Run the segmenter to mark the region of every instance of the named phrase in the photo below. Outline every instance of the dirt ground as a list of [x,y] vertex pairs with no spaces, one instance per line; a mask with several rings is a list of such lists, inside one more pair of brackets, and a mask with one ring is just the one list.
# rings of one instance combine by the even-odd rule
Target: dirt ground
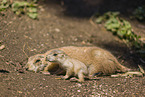
[[0,40],[1,44],[5,45],[5,49],[0,51],[0,96],[3,97],[62,97],[66,96],[81,97],[136,97],[145,97],[145,77],[135,77],[131,78],[127,77],[123,78],[112,78],[109,76],[100,76],[98,80],[86,80],[84,83],[70,82],[70,80],[59,80],[59,76],[53,75],[47,76],[39,73],[35,73],[23,70],[22,71],[22,67],[26,64],[28,57],[40,53],[44,53],[48,50],[58,47],[74,45],[75,46],[97,46],[105,49],[109,51],[116,56],[120,63],[128,67],[133,69],[137,69],[138,64],[142,65],[145,70],[145,65],[140,61],[139,56],[127,47],[124,42],[115,36],[110,32],[106,31],[103,25],[92,25],[90,22],[90,17],[95,11],[103,12],[111,10],[117,10],[121,12],[132,24],[133,28],[135,32],[145,38],[145,24],[139,22],[135,20],[131,20],[128,18],[135,7],[145,3],[144,0],[136,1],[138,0],[132,0],[129,4],[128,0],[95,0],[63,0],[65,1],[57,0],[46,0],[43,2],[39,2],[39,5],[41,5],[39,12],[39,19],[33,20],[24,15],[21,17],[16,16],[10,9],[6,11],[4,16],[0,16]]

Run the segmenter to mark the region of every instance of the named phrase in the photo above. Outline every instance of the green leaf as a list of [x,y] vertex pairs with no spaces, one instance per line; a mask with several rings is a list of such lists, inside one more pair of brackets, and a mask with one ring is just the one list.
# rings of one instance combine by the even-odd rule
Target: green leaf
[[19,1],[17,1],[13,3],[12,6],[12,11],[16,11],[17,10],[21,7],[24,7],[29,5],[29,3],[25,1],[20,1],[22,2]]
[[127,35],[131,35],[132,33],[131,29],[130,31],[129,29],[127,32]]
[[18,10],[19,8],[19,3],[13,3],[12,6],[12,11],[14,11],[14,12]]
[[101,16],[97,18],[95,22],[98,24],[103,23],[101,22],[105,19]]
[[28,16],[33,19],[36,19],[38,15],[37,13],[32,13],[31,12],[27,13]]
[[37,8],[35,8],[29,7],[31,8],[27,8],[28,12],[32,12],[30,13],[34,12],[37,12]]
[[28,2],[24,1],[16,1],[18,2],[14,2],[16,3],[20,6],[18,7],[24,6],[28,6],[30,4]]
[[3,0],[2,3],[5,4],[7,3],[7,0]]
[[118,31],[117,30],[117,35],[121,37],[123,37],[126,33],[126,31],[122,30]]
[[123,20],[123,24],[126,29],[131,29],[131,24],[127,21]]
[[21,11],[16,11],[16,15],[20,15],[21,13]]
[[4,6],[2,5],[1,4],[0,9],[5,9],[9,6]]
[[30,6],[28,7],[37,7],[39,5],[32,3],[28,5]]

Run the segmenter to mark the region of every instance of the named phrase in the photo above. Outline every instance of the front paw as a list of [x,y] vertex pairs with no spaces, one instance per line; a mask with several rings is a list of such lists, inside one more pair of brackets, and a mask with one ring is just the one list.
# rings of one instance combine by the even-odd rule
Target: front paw
[[83,81],[84,83],[84,79],[79,79],[78,82],[82,83]]
[[66,79],[65,80],[69,78],[70,77],[66,75],[62,77],[62,79]]
[[41,71],[41,73],[46,75],[50,75],[50,72],[47,72]]

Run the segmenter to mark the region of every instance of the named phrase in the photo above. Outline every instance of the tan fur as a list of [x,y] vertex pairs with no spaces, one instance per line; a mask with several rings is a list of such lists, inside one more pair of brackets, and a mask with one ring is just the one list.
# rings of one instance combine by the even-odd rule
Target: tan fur
[[84,82],[84,75],[87,75],[88,73],[88,71],[86,65],[80,61],[69,57],[69,56],[65,54],[66,53],[60,50],[54,50],[48,54],[46,60],[54,62],[58,62],[63,69],[66,70],[66,75],[62,78],[65,79],[66,79],[73,75],[78,76],[79,80],[77,81],[81,82]]
[[[38,55],[31,56],[28,60],[28,62],[25,67],[26,68],[31,71],[37,72],[40,71],[41,67],[42,64],[44,59],[44,55],[42,54],[36,54]],[[43,67],[44,67],[44,66],[43,65]]]
[[[44,54],[37,54],[33,56],[32,56],[29,58],[27,63],[25,67],[27,69],[30,71],[34,71],[36,73],[40,71],[42,71],[42,73],[47,74],[51,74],[47,71],[58,71],[55,69],[59,69],[56,67],[58,67],[58,63],[52,62],[54,63],[46,61],[45,62]],[[47,68],[44,67],[48,66],[47,67]],[[60,70],[59,71],[60,73]]]
[[[125,72],[129,70],[129,69],[119,63],[115,57],[109,52],[108,51],[98,47],[80,47],[70,46],[66,46],[68,47],[63,47],[50,50],[45,53],[45,57],[46,56],[53,50],[57,50],[56,49],[64,51],[66,54],[72,58],[76,59],[84,63],[85,63],[89,70],[88,70],[90,75],[94,75],[92,74],[96,73],[100,72],[106,75],[112,74],[116,72],[117,71],[121,72]],[[44,69],[47,71],[49,66],[48,66]]]

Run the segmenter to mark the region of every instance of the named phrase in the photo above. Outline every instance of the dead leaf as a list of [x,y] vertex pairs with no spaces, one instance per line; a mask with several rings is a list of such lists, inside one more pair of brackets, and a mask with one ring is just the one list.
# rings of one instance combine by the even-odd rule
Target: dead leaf
[[54,78],[57,79],[63,79],[61,78]]

